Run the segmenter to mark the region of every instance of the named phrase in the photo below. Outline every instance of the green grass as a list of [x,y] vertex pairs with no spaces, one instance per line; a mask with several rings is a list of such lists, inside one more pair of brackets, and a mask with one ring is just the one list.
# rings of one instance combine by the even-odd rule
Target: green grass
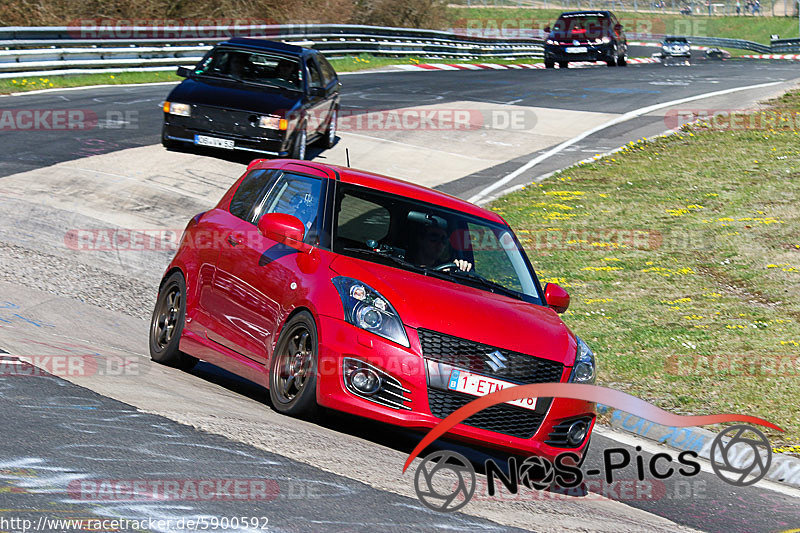
[[[773,111],[782,113],[776,124],[733,132],[721,122],[688,127],[676,135],[633,143],[620,152],[560,172],[539,185],[534,185],[496,200],[490,207],[506,218],[517,231],[543,281],[560,283],[571,292],[572,304],[564,317],[569,326],[592,346],[599,359],[599,384],[623,390],[678,414],[741,413],[761,416],[787,429],[785,434],[771,433],[773,444],[800,445],[800,284],[800,92],[794,91],[771,103]],[[675,372],[675,357],[710,357],[696,361],[724,363],[732,357],[739,367]],[[741,365],[749,361],[762,365],[743,373]],[[547,248],[541,242],[559,242],[562,249]],[[622,240],[602,229],[622,230]],[[770,369],[777,361],[784,375],[777,375]]]
[[[796,17],[708,16],[697,15],[687,16],[651,13],[615,12],[628,32],[663,34],[674,34],[744,39],[769,44],[771,34],[777,34],[784,38],[798,38],[798,23]],[[447,13],[451,23],[460,22],[457,26],[472,28],[492,28],[490,21],[494,21],[494,26],[501,26],[501,21],[505,22],[510,31],[520,27],[542,28],[546,25],[551,25],[563,10],[546,9],[502,8],[450,8]]]
[[47,77],[25,77],[6,79],[0,79],[0,94],[55,88],[63,88],[96,85],[103,85],[162,82],[177,81],[183,79],[171,72],[130,72],[113,74],[104,73],[80,75],[67,75]]

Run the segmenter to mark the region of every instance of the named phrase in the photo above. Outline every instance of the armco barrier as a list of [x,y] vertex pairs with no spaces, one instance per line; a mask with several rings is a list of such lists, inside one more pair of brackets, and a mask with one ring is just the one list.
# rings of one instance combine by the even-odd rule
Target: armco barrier
[[[542,57],[543,41],[539,37],[506,39],[470,36],[467,30],[444,31],[356,25],[316,24],[300,25],[264,25],[201,26],[183,27],[179,29],[138,26],[92,27],[71,26],[57,27],[0,27],[0,78],[47,74],[55,75],[73,72],[118,72],[122,70],[163,70],[196,63],[212,45],[233,36],[259,37],[312,47],[329,56],[351,55],[365,53],[377,55],[430,57],[455,59]],[[762,54],[800,51],[800,39],[786,39],[774,41],[771,46],[744,40],[689,36],[691,44],[743,49]],[[628,39],[658,42],[662,35],[628,33]]]

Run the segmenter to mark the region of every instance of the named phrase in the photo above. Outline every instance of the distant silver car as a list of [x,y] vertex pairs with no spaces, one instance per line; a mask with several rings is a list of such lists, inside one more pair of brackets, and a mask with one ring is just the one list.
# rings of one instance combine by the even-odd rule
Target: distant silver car
[[664,65],[679,63],[689,63],[691,58],[691,53],[690,44],[685,37],[666,37],[661,43],[661,51],[659,55]]

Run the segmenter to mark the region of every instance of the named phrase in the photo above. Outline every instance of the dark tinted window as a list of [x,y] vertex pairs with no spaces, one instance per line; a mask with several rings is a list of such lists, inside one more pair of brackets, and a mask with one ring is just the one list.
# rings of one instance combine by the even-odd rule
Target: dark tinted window
[[222,47],[211,52],[195,70],[196,74],[206,76],[228,78],[233,80],[260,84],[275,85],[291,89],[297,89],[301,84],[300,64],[296,59],[277,55],[265,54],[233,49]]
[[231,200],[230,211],[233,215],[249,222],[252,222],[252,212],[254,207],[264,192],[270,180],[272,173],[264,169],[257,169],[248,173],[242,181]]
[[312,58],[307,58],[306,63],[309,73],[309,87],[322,87],[322,81],[320,73],[315,63]]
[[332,66],[322,55],[317,56],[322,73],[324,84],[326,86],[337,77],[334,69]]

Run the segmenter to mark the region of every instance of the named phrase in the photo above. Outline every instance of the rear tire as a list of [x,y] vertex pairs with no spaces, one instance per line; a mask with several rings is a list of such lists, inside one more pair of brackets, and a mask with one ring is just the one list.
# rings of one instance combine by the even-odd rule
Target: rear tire
[[545,58],[544,63],[546,69],[551,69],[555,68],[555,61],[546,59]]
[[624,55],[617,57],[617,65],[622,67],[627,66],[627,57]]
[[568,62],[566,61],[562,61],[558,63],[560,68],[564,69],[568,68]]
[[180,272],[176,272],[167,278],[160,290],[151,320],[149,346],[152,360],[159,363],[184,370],[189,370],[197,364],[198,359],[179,351],[179,344],[185,320],[186,300],[186,287],[184,277]]
[[290,319],[284,326],[270,363],[269,392],[273,407],[277,412],[294,417],[311,418],[318,410],[316,395],[318,340],[316,326],[313,318],[308,312],[302,311]]

